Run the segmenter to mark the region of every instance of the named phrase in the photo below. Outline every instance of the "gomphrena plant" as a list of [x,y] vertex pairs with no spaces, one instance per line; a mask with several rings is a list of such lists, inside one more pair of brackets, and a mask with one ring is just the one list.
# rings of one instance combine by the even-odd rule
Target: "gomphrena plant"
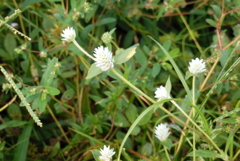
[[[13,88],[14,92],[9,92],[7,96],[2,92],[0,104],[6,104],[0,109],[1,115],[0,136],[0,159],[17,161],[26,160],[57,160],[136,161],[154,161],[165,160],[170,161],[199,160],[214,161],[219,160],[230,161],[239,160],[240,148],[238,135],[240,127],[239,122],[240,103],[239,76],[238,70],[240,61],[239,54],[240,27],[239,22],[240,5],[239,0],[204,1],[168,0],[161,1],[157,0],[141,1],[130,0],[92,1],[83,0],[59,1],[38,1],[24,0],[18,3],[5,0],[4,13],[12,16],[0,19],[0,27],[7,27],[2,33],[7,35],[0,44],[0,55],[16,75],[20,73],[21,77],[12,77],[4,65],[0,66],[3,76],[0,76],[3,90]],[[24,105],[38,126],[34,126],[32,119],[27,122],[25,116],[26,110],[20,107],[14,101],[18,95],[21,101],[20,106]],[[20,28],[8,25],[14,17],[21,13],[15,23],[20,22]],[[30,38],[22,34],[21,30],[31,36],[32,41],[22,40],[17,36],[20,35],[29,40]],[[41,114],[40,121],[36,114]],[[19,135],[11,134],[13,130]],[[23,12],[14,8],[20,8]]]

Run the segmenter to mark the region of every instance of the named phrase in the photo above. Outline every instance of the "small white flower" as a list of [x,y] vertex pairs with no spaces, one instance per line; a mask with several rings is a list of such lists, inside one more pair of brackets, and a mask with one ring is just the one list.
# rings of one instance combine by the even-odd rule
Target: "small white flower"
[[189,62],[189,66],[188,68],[191,73],[195,75],[206,71],[206,65],[204,61],[203,63],[203,59],[196,58],[195,61],[193,58],[191,62]]
[[165,87],[161,86],[159,87],[161,88],[157,88],[155,92],[155,98],[158,98],[158,100],[168,99],[171,98],[170,96],[167,92]]
[[110,149],[110,146],[108,146],[108,147],[104,145],[104,148],[99,150],[101,151],[100,152],[101,156],[98,158],[102,161],[111,161],[112,160],[112,156],[115,154],[114,149]]
[[163,141],[167,139],[170,134],[169,129],[167,126],[166,122],[165,124],[160,124],[155,128],[154,132],[156,137],[161,141]]
[[106,47],[101,46],[97,48],[96,47],[94,51],[95,55],[94,53],[95,58],[94,59],[96,62],[96,66],[100,68],[102,69],[100,70],[106,71],[114,67],[114,60],[112,56],[112,52]]
[[60,35],[64,38],[61,39],[68,42],[71,42],[75,40],[76,34],[75,30],[71,27],[69,28],[70,27],[66,28],[66,29],[62,31],[64,32]]

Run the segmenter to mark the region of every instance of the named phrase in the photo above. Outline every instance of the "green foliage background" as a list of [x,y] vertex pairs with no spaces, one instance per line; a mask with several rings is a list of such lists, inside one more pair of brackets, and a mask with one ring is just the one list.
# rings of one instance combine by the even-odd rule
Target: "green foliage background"
[[[102,34],[116,28],[112,36],[114,43],[111,47],[114,54],[117,49],[121,48],[125,49],[135,44],[140,44],[136,50],[136,54],[127,62],[118,66],[118,71],[133,84],[138,87],[149,96],[154,98],[154,92],[159,85],[164,85],[170,75],[172,86],[171,94],[173,98],[178,98],[189,101],[177,74],[165,54],[148,36],[154,37],[170,54],[183,74],[188,70],[188,63],[192,58],[201,57],[207,64],[207,72],[199,77],[197,81],[197,87],[199,91],[197,96],[199,105],[204,105],[202,111],[211,126],[215,142],[226,151],[231,159],[239,159],[238,155],[240,147],[238,133],[239,126],[238,113],[240,93],[239,86],[239,66],[235,67],[219,84],[205,104],[202,104],[208,91],[212,88],[223,67],[229,68],[239,57],[239,48],[237,44],[240,38],[239,13],[240,4],[238,0],[233,1],[227,0],[188,1],[180,0],[167,1],[153,0],[93,0],[86,3],[82,0],[63,1],[59,0],[15,0],[11,1],[4,0],[0,1],[1,20],[14,13],[14,10],[19,8],[22,12],[9,20],[6,24],[18,23],[16,29],[31,38],[31,42],[18,34],[14,34],[5,24],[0,27],[0,65],[14,75],[14,80],[43,123],[42,129],[34,124],[31,117],[18,98],[9,104],[7,104],[16,94],[12,89],[3,91],[0,95],[0,105],[1,109],[0,118],[0,160],[93,160],[91,150],[100,148],[104,145],[109,145],[117,151],[128,129],[140,114],[152,104],[130,88],[110,72],[105,72],[100,75],[89,80],[85,80],[89,68],[93,62],[74,46],[73,44],[61,41],[62,30],[69,26],[74,28],[76,32],[76,41],[87,51],[92,55],[94,48],[104,44],[101,39]],[[134,160],[159,160],[166,157],[153,133],[154,127],[159,123],[165,121],[173,126],[170,138],[174,145],[169,151],[174,160],[184,160],[190,158],[192,149],[187,142],[191,137],[189,130],[180,150],[175,149],[181,134],[178,129],[182,125],[170,118],[161,110],[157,110],[153,113],[148,113],[137,125],[126,142],[122,160],[129,160],[129,156]],[[164,107],[185,122],[186,118],[170,103],[165,103]],[[214,119],[235,109],[236,110],[227,116],[236,120],[226,120],[219,123],[211,123]],[[198,149],[213,149],[203,138],[198,137]],[[190,105],[180,101],[181,108],[188,114],[190,110]],[[231,131],[235,131],[228,146],[224,146]],[[0,84],[6,83],[4,76],[0,74]],[[209,153],[208,160],[216,160]],[[227,60],[231,55],[232,59],[226,64]],[[203,83],[209,73],[210,78]],[[191,81],[187,80],[188,84],[191,88]],[[40,55],[46,53],[46,58]]]

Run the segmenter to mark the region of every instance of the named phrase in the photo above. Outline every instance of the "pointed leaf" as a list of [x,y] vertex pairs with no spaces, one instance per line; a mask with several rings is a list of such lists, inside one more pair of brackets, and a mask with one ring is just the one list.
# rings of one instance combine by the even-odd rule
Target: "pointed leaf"
[[100,150],[94,149],[92,150],[91,151],[91,152],[95,160],[95,161],[99,161],[99,158],[101,155],[99,151]]
[[[213,152],[215,151],[205,150],[196,150],[196,156],[200,156],[206,158],[210,158],[214,157],[221,158],[221,155],[217,153]],[[193,152],[192,152],[187,155],[189,156],[193,156]]]
[[135,49],[136,51],[136,47],[140,44],[135,44],[137,45],[134,45],[131,47],[118,54],[114,57],[115,63],[116,64],[121,64],[126,62],[136,53]]
[[217,24],[214,20],[210,19],[206,19],[206,22],[212,26],[215,27],[217,26]]
[[86,79],[90,79],[98,75],[103,72],[99,67],[96,67],[96,63],[94,63],[94,65],[93,63],[88,71],[88,73]]
[[46,88],[47,90],[48,91],[50,95],[58,95],[60,92],[58,89],[50,86],[45,86],[45,90]]

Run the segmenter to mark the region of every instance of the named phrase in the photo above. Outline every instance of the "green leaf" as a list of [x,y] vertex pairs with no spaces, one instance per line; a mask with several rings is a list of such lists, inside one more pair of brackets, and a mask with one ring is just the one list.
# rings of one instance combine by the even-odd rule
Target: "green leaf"
[[137,136],[141,130],[142,129],[138,126],[135,126],[131,133],[131,135]]
[[6,35],[4,39],[4,46],[9,55],[11,55],[11,58],[15,57],[14,56],[14,50],[17,46],[17,43],[15,37],[14,38],[13,34],[10,34],[10,33]]
[[139,44],[135,44],[137,45],[132,45],[134,46],[130,47],[122,52],[118,54],[115,56],[114,55],[115,64],[121,64],[126,62],[137,52],[135,51],[137,47]]
[[97,12],[98,7],[97,3],[96,5],[92,5],[91,7],[91,11],[90,9],[89,11],[86,15],[85,18],[85,22],[88,23],[95,14],[96,10]]
[[[86,39],[89,33],[93,30],[95,26],[92,24],[88,24],[90,25],[87,25],[81,33],[81,37],[84,39]],[[75,45],[74,44],[74,46],[75,46]],[[78,50],[79,50],[79,49],[78,48]]]
[[84,53],[77,48],[72,42],[67,48],[69,50],[74,54],[77,55],[82,56],[80,55],[84,55]]
[[95,160],[95,161],[99,161],[99,158],[101,154],[100,154],[99,150],[95,149],[94,150],[90,150]]
[[34,4],[37,3],[42,2],[42,0],[26,0],[20,5],[20,9],[23,10],[24,10],[24,8]]
[[13,119],[21,119],[22,114],[20,109],[18,105],[17,107],[17,105],[13,103],[14,104],[12,104],[7,108],[7,112],[9,116]]
[[17,145],[16,150],[14,153],[14,157],[13,161],[22,161],[27,160],[26,158],[28,151],[29,140],[31,135],[33,124],[32,126],[32,122],[31,124],[26,124],[20,136],[19,136]]
[[[206,158],[211,158],[214,157],[221,158],[223,157],[219,154],[214,152],[215,151],[205,150],[196,150],[196,156],[200,156]],[[189,156],[193,156],[193,152],[192,152],[187,155]]]
[[162,5],[159,10],[158,13],[157,17],[157,21],[158,21],[160,17],[161,17],[165,10],[165,5]]
[[67,89],[63,94],[61,98],[61,101],[66,102],[73,98],[73,97],[75,93],[73,89],[71,88],[69,89]]
[[116,21],[116,18],[110,17],[106,18],[104,18],[99,21],[96,26],[106,25],[107,24],[112,23]]
[[152,76],[155,77],[158,75],[161,69],[161,67],[159,63],[154,63],[152,70]]
[[133,44],[134,39],[134,35],[135,35],[134,31],[130,30],[130,32],[129,30],[124,38],[123,42],[123,46],[124,48],[130,46],[132,44]]
[[138,123],[137,125],[140,126],[146,125],[148,122],[149,124],[149,122],[151,118],[153,113],[151,112],[149,112],[144,115],[144,119],[141,119]]
[[39,103],[38,101],[39,105],[39,108],[40,112],[44,112],[47,104],[47,99],[43,100],[42,101],[39,97]]
[[116,29],[117,28],[114,28],[110,31],[108,32],[111,34],[113,34]]
[[187,71],[185,75],[185,80],[189,79],[190,77],[194,75],[195,74],[190,73],[192,72]]
[[165,87],[168,94],[170,94],[172,86],[171,87],[171,83],[170,76],[169,76],[166,83]]
[[161,141],[162,144],[170,150],[172,146],[172,141],[169,139],[165,139],[167,140]]
[[116,115],[115,125],[119,127],[129,127],[130,125],[126,118],[122,113],[118,112]]
[[43,76],[41,80],[41,85],[51,85],[53,81],[53,80],[57,73],[56,72],[58,69],[59,68],[55,66],[56,64],[57,62],[58,64],[58,60],[55,56],[52,60],[50,59],[48,59],[48,62],[47,67],[44,72]]
[[128,108],[127,108],[125,113],[126,115],[126,116],[131,123],[133,123],[137,117],[138,114],[137,109],[133,104],[130,104]]
[[45,90],[46,88],[48,92],[50,95],[56,95],[60,94],[60,91],[56,88],[49,86],[44,86]]
[[215,13],[218,17],[222,14],[222,12],[219,6],[217,5],[211,5],[211,6],[213,9]]
[[206,22],[212,26],[215,27],[217,26],[217,24],[214,20],[210,19],[206,19]]
[[86,79],[90,79],[98,75],[103,72],[99,67],[96,67],[96,63],[94,63],[94,65],[93,63],[88,71],[88,73]]
[[18,127],[23,125],[27,123],[26,121],[14,120],[10,120],[12,121],[5,122],[0,125],[0,130],[2,130],[9,127]]

